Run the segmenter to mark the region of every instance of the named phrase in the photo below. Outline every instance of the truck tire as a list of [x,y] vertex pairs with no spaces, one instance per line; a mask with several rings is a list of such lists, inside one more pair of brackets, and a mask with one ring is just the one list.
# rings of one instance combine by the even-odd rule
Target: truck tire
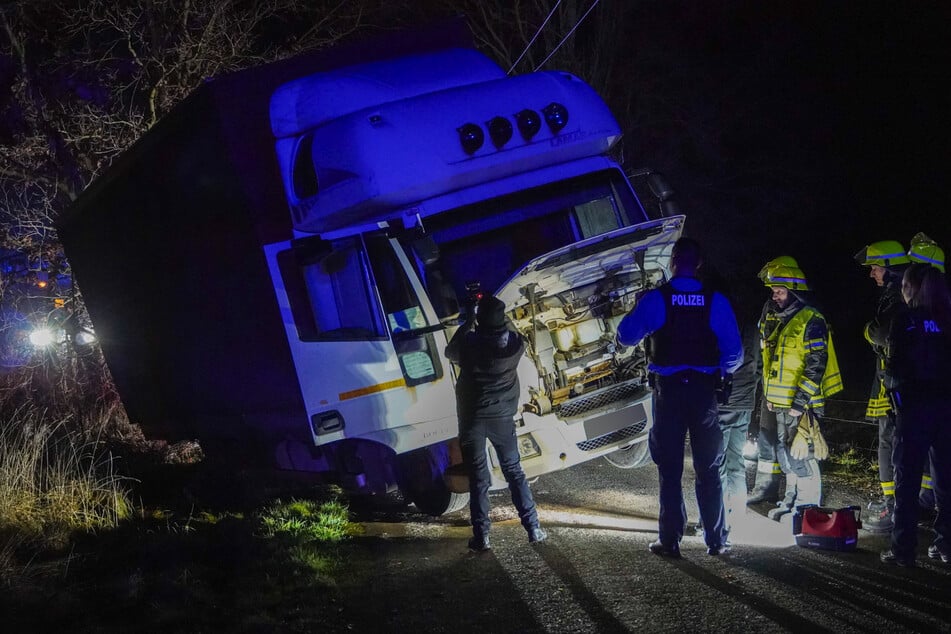
[[651,459],[647,440],[636,443],[628,447],[620,449],[604,456],[604,459],[613,466],[620,469],[630,469],[642,467],[649,463]]
[[412,502],[420,512],[434,516],[438,516],[460,510],[466,506],[469,498],[468,494],[451,492],[443,477],[449,462],[448,449],[444,443],[431,446],[419,449],[398,456],[399,486],[407,502]]

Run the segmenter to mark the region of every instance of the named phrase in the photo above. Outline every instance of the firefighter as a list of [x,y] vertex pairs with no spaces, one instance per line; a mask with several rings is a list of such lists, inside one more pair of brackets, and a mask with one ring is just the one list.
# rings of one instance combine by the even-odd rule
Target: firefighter
[[[944,251],[930,238],[924,232],[920,232],[912,238],[908,255],[910,261],[929,264],[938,269],[941,273],[945,273],[945,260]],[[921,487],[919,498],[920,507],[928,512],[933,511],[935,507],[935,494],[933,488],[932,469],[929,462],[922,476]]]
[[818,427],[818,420],[824,412],[825,399],[843,388],[830,332],[824,316],[809,303],[803,292],[809,290],[807,280],[799,268],[779,265],[767,271],[765,285],[772,289],[772,297],[777,306],[778,324],[767,340],[768,357],[763,376],[764,391],[768,410],[776,413],[779,461],[787,480],[787,494],[768,515],[778,521],[799,504],[821,504],[821,478],[817,458],[821,459],[820,448],[828,451]]
[[946,380],[951,373],[951,296],[943,276],[937,268],[923,263],[914,263],[904,273],[902,294],[910,309],[894,318],[889,334],[885,370],[885,381],[894,401],[897,417],[895,441],[896,497],[890,548],[880,554],[882,563],[914,567],[917,541],[920,479],[927,457],[931,455],[937,502],[937,514],[933,527],[935,538],[928,550],[928,557],[951,564],[951,501],[947,494],[951,485],[951,438],[945,425],[951,402]]
[[886,240],[870,244],[856,254],[855,258],[858,263],[870,268],[869,275],[881,289],[874,317],[865,325],[864,336],[876,353],[876,367],[865,417],[878,424],[878,459],[882,498],[868,503],[869,515],[863,526],[871,532],[887,532],[892,529],[895,500],[894,464],[892,459],[895,429],[895,415],[885,389],[884,382],[885,347],[891,321],[896,315],[904,310],[904,303],[901,296],[901,285],[902,275],[909,262],[905,249],[898,241]]
[[920,262],[929,264],[938,269],[941,273],[945,273],[945,258],[944,251],[930,238],[921,231],[912,238],[907,256],[913,262]]
[[[782,471],[776,455],[777,433],[775,414],[767,409],[765,398],[762,398],[759,417],[759,430],[757,436],[757,446],[758,452],[757,469],[753,489],[746,501],[748,505],[766,501],[774,503],[780,499],[779,490]],[[770,296],[765,302],[758,322],[760,357],[758,361],[758,375],[762,377],[762,369],[766,365],[768,353],[765,343],[778,323],[776,316],[777,310],[776,304]],[[758,273],[759,279],[765,282],[768,271],[772,268],[783,265],[798,268],[798,264],[794,257],[783,255],[767,262]]]
[[658,539],[649,546],[651,552],[660,556],[678,558],[687,520],[682,487],[685,439],[689,431],[696,482],[695,488],[708,554],[714,556],[729,553],[719,470],[723,461],[722,436],[718,421],[717,389],[721,372],[731,374],[741,365],[743,353],[735,315],[728,301],[722,294],[706,289],[695,276],[702,262],[700,245],[692,239],[682,237],[673,246],[671,257],[672,280],[647,293],[618,325],[617,340],[622,345],[633,345],[650,336],[649,371],[653,394],[654,421],[649,436],[649,451],[658,467],[660,490]]

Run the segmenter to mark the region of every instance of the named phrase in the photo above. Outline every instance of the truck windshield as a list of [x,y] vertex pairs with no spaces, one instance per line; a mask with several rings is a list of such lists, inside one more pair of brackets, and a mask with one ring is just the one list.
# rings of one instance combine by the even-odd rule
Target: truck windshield
[[437,247],[438,258],[430,252],[424,257],[415,249],[418,270],[431,297],[441,298],[433,304],[441,319],[458,312],[458,304],[475,285],[487,292],[493,292],[531,259],[581,240],[645,221],[647,215],[618,170],[606,170],[600,172],[489,200],[446,212],[426,219],[426,229]]

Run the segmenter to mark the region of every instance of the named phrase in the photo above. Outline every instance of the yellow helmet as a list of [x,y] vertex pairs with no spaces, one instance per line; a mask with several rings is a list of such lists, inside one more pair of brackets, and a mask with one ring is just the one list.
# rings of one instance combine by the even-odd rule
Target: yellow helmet
[[907,264],[909,260],[904,248],[898,241],[890,240],[885,240],[872,243],[861,250],[855,255],[855,260],[861,265],[868,266],[875,265],[883,267],[890,267],[903,264]]
[[764,284],[768,287],[773,287],[780,286],[795,291],[810,291],[808,283],[804,274],[797,266],[777,265],[767,270],[763,280]]
[[918,232],[912,239],[907,255],[911,261],[920,262],[930,264],[942,272],[945,272],[945,259],[944,252],[935,242],[922,232]]
[[798,269],[799,267],[798,262],[791,256],[783,255],[775,258],[766,263],[760,270],[757,276],[761,281],[765,281],[768,272],[771,268],[775,268],[777,266],[789,266]]

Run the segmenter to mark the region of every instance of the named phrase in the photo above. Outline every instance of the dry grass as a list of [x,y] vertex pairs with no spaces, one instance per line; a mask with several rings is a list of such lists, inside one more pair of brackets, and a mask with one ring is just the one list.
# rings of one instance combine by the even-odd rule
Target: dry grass
[[64,420],[48,421],[42,412],[24,406],[0,424],[0,576],[9,568],[15,551],[22,547],[41,549],[62,547],[75,531],[89,532],[113,527],[130,515],[131,505],[123,478],[114,472],[112,455],[98,452],[99,442],[86,440],[80,432],[70,431]]

